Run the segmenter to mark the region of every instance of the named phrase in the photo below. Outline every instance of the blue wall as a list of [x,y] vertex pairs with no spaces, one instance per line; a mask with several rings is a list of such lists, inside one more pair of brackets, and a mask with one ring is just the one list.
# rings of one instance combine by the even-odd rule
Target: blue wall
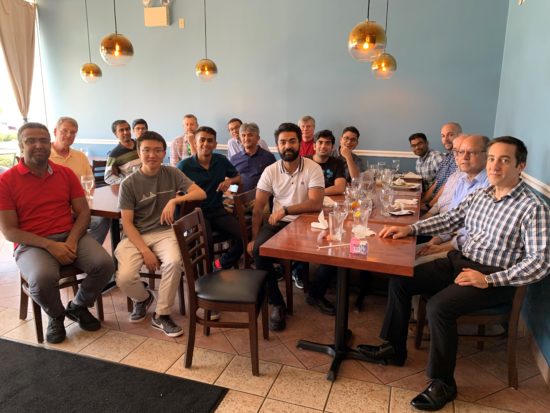
[[[515,0],[510,1],[500,88],[495,126],[495,136],[506,134],[518,137],[525,141],[529,149],[528,162],[526,172],[542,181],[547,185],[550,183],[550,172],[547,163],[550,153],[550,143],[548,125],[550,117],[550,105],[548,101],[550,94],[550,49],[548,45],[550,30],[547,21],[550,14],[550,1],[528,1],[518,7]],[[550,312],[550,276],[530,288],[524,308],[524,315],[531,330],[549,365],[550,363],[550,324],[548,316]]]
[[[135,57],[127,67],[112,68],[103,63],[98,52],[100,39],[114,29],[111,0],[88,1],[93,61],[103,67],[103,79],[95,85],[84,84],[79,77],[79,67],[88,60],[83,1],[69,0],[40,0],[39,7],[42,52],[44,63],[48,112],[50,124],[60,115],[73,115],[81,123],[79,138],[113,138],[108,125],[115,119],[143,117],[169,140],[181,133],[181,116],[191,111],[197,115],[200,123],[213,126],[220,132],[219,143],[227,142],[226,121],[235,115],[259,123],[264,138],[273,146],[272,132],[281,121],[296,121],[304,113],[316,117],[318,128],[331,128],[338,134],[346,125],[355,124],[362,133],[359,149],[409,151],[407,137],[414,131],[426,131],[434,148],[440,149],[439,128],[447,120],[458,120],[467,131],[491,135],[494,127],[508,4],[500,0],[414,0],[394,0],[390,2],[388,51],[397,58],[398,72],[390,81],[374,80],[368,64],[355,62],[346,50],[347,37],[352,27],[366,17],[366,0],[349,0],[344,3],[327,0],[207,0],[209,55],[218,65],[220,75],[210,83],[202,83],[194,76],[194,65],[203,55],[203,29],[202,2],[174,0],[171,8],[173,24],[166,28],[145,28],[143,22],[143,8],[138,0],[118,1],[118,29],[134,43]],[[371,19],[384,23],[385,1],[372,0]],[[177,27],[178,17],[186,18],[186,28],[182,30]]]

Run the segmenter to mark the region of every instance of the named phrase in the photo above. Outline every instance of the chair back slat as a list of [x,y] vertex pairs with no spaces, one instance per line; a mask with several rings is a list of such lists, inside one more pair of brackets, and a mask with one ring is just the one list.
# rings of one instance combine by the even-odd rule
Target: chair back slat
[[250,268],[250,266],[252,259],[247,251],[247,246],[252,237],[252,211],[254,207],[256,194],[256,190],[253,189],[246,192],[237,194],[234,197],[235,214],[239,223],[240,230],[244,248],[245,268]]
[[109,185],[105,182],[104,177],[104,175],[106,167],[106,161],[104,160],[93,160],[92,163],[92,172],[94,177],[95,183],[95,187],[97,188],[105,186]]

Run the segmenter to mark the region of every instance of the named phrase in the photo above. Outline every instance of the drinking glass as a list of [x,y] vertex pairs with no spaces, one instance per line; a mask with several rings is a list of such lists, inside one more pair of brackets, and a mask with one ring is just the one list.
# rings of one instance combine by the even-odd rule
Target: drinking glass
[[382,184],[386,187],[390,186],[392,182],[393,178],[393,170],[389,169],[383,169],[381,172],[381,178]]
[[394,160],[392,160],[393,169],[395,172],[396,175],[399,171],[400,164],[400,160],[398,159]]
[[380,191],[379,195],[381,203],[383,208],[381,214],[384,216],[389,216],[389,207],[393,204],[394,196],[394,191],[389,188],[382,188]]
[[329,213],[329,232],[331,241],[342,241],[343,225],[344,219],[342,214],[338,212],[334,211]]
[[358,208],[353,211],[353,231],[364,232],[368,229],[368,219],[372,211],[372,200],[368,199],[363,199],[359,204]]
[[91,200],[92,198],[93,200],[92,189],[93,189],[95,180],[93,175],[85,175],[81,176],[81,183],[86,193],[86,197]]

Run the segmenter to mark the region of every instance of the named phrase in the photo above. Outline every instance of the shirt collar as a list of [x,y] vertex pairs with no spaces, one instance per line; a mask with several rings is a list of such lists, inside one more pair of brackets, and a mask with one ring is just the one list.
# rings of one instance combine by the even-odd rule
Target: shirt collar
[[302,171],[304,167],[304,161],[303,157],[300,156],[300,162],[298,167],[294,173],[292,174],[291,174],[285,169],[283,164],[283,160],[280,160],[280,173],[283,174],[289,175],[291,176],[296,174]]
[[[20,175],[24,175],[32,173],[30,169],[24,164],[24,157],[23,159],[22,157],[17,165],[17,170]],[[47,172],[51,176],[54,172],[54,164],[49,160],[48,159],[48,163]]]

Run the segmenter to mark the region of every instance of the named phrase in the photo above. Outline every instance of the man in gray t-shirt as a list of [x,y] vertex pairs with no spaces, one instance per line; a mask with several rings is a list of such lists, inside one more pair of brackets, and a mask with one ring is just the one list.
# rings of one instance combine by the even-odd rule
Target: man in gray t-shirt
[[137,151],[142,163],[141,168],[122,182],[119,193],[119,205],[125,237],[116,248],[115,255],[118,261],[118,270],[116,276],[117,286],[135,303],[129,322],[139,322],[145,319],[148,309],[154,300],[152,293],[146,289],[140,279],[139,270],[144,265],[151,271],[160,271],[162,275],[158,291],[158,302],[152,320],[152,326],[162,331],[171,338],[183,334],[182,328],[174,323],[170,316],[182,270],[181,258],[178,245],[171,225],[174,221],[176,206],[186,201],[200,201],[206,198],[206,193],[177,168],[161,165],[166,153],[166,143],[160,134],[153,132],[146,132],[137,139]]

